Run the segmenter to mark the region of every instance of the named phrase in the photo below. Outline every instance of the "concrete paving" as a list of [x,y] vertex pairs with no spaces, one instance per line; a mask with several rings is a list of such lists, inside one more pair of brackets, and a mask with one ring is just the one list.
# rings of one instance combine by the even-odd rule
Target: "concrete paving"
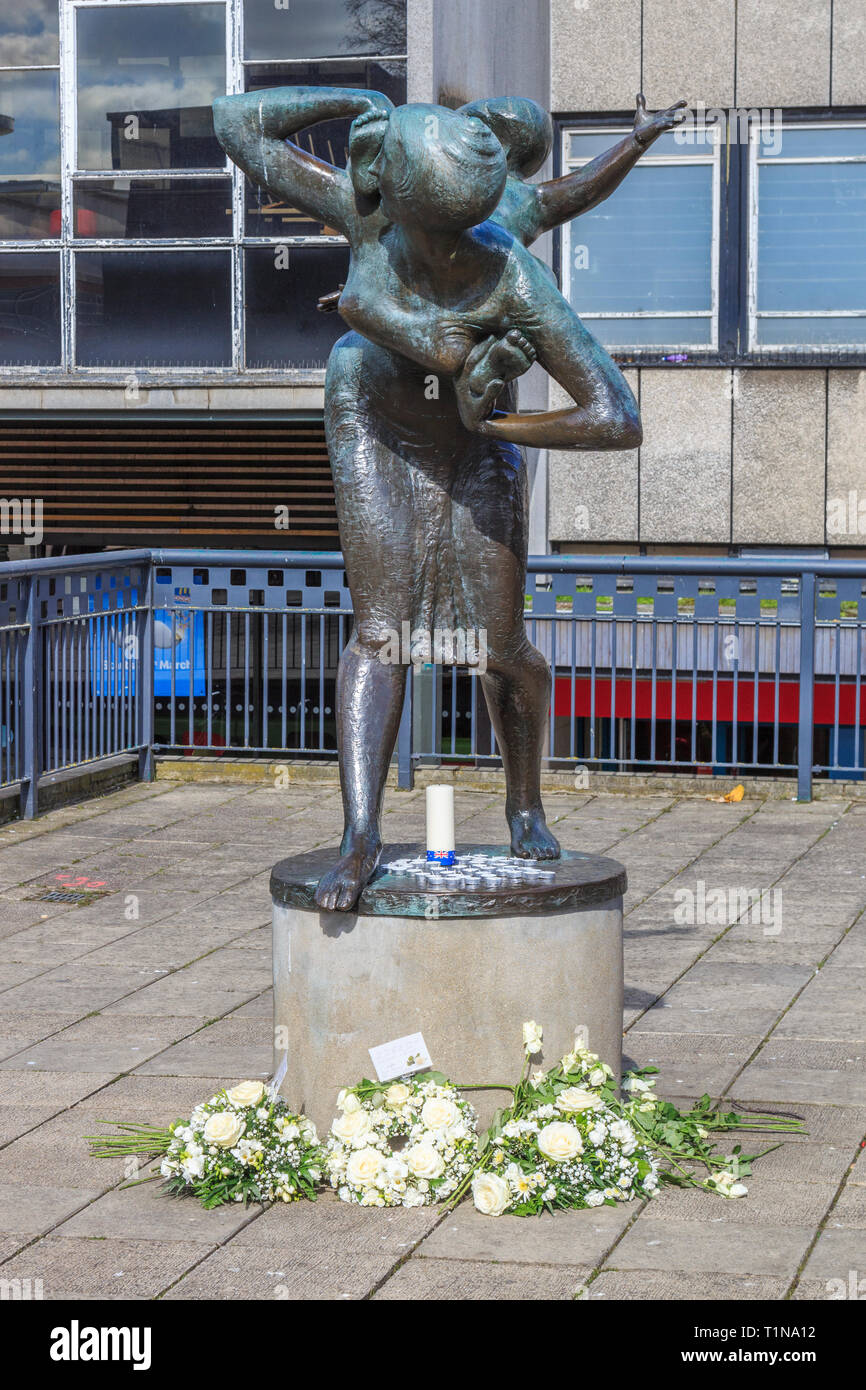
[[[660,1092],[680,1101],[703,1093],[803,1117],[808,1131],[758,1163],[741,1202],[667,1188],[654,1202],[532,1220],[480,1218],[473,1209],[367,1212],[326,1196],[315,1204],[205,1212],[193,1201],[171,1201],[152,1184],[121,1191],[123,1164],[90,1159],[84,1137],[108,1117],[170,1122],[221,1085],[269,1074],[271,1056],[270,865],[277,857],[337,841],[341,808],[336,787],[160,783],[129,788],[0,832],[0,1281],[40,1280],[44,1298],[523,1300],[829,1299],[866,1293],[866,801],[826,797],[807,806],[777,799],[725,805],[674,795],[551,792],[546,807],[564,847],[612,854],[627,865],[625,1055],[661,1069]],[[458,839],[500,843],[505,832],[500,791],[457,791]],[[403,841],[424,836],[424,792],[387,794],[386,835]],[[83,906],[46,901],[41,892],[66,886],[71,875],[95,895]]]

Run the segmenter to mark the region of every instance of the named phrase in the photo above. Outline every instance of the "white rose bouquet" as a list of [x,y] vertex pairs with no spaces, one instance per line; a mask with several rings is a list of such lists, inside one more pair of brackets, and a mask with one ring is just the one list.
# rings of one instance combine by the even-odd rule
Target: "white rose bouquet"
[[195,1194],[207,1209],[229,1202],[287,1202],[314,1197],[322,1179],[324,1157],[313,1122],[293,1112],[285,1101],[273,1098],[260,1081],[247,1081],[221,1091],[195,1108],[188,1120],[176,1121],[166,1129],[120,1123],[121,1136],[91,1136],[91,1155],[106,1157],[161,1156],[159,1171],[141,1181],[162,1178],[168,1191],[174,1195]]
[[640,1144],[632,1126],[605,1102],[599,1090],[575,1083],[583,1078],[558,1067],[517,1087],[512,1107],[498,1115],[484,1139],[481,1165],[470,1183],[475,1207],[485,1215],[499,1215],[507,1211],[517,1215],[530,1215],[548,1211],[587,1208],[652,1196],[658,1185],[658,1168],[648,1148]]
[[476,1114],[470,1102],[440,1073],[429,1072],[381,1084],[364,1079],[358,1086],[339,1092],[337,1113],[327,1139],[325,1165],[330,1184],[344,1201],[375,1207],[423,1206],[449,1199],[471,1172],[477,1159]]
[[[654,1095],[653,1067],[627,1073],[621,1085],[626,1098],[620,1099],[611,1068],[579,1043],[552,1070],[531,1072],[528,1060],[513,1091],[510,1107],[498,1113],[479,1145],[480,1157],[472,1174],[456,1189],[455,1202],[471,1188],[475,1207],[486,1215],[527,1215],[564,1209],[587,1208],[653,1196],[662,1182],[699,1187],[729,1199],[747,1195],[743,1181],[757,1155],[742,1154],[738,1144],[730,1154],[715,1153],[711,1133],[738,1129],[771,1132],[803,1132],[796,1117],[719,1111],[706,1095],[685,1114]],[[523,1041],[527,1059],[537,1051],[543,1030],[535,1022],[524,1024]],[[703,1168],[706,1176],[694,1175],[694,1167]]]

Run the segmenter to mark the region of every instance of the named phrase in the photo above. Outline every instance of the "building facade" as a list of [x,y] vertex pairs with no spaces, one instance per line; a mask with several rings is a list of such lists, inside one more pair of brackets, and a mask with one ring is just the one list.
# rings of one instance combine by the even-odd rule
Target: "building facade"
[[[866,0],[721,0],[714,6],[656,0],[187,0],[23,0],[0,15],[0,495],[42,500],[45,544],[83,548],[137,542],[331,548],[338,544],[321,422],[324,363],[344,324],[316,304],[344,280],[348,252],[338,236],[246,185],[214,140],[209,105],[219,92],[295,83],[375,87],[394,98],[453,104],[507,92],[533,97],[553,113],[556,139],[545,178],[580,168],[629,132],[638,90],[652,110],[686,99],[686,124],[657,142],[612,196],[537,247],[581,317],[624,367],[641,405],[645,443],[631,453],[540,454],[532,459],[532,550],[645,553],[866,553]],[[336,123],[303,134],[304,144],[339,162],[345,158],[346,128]],[[521,386],[524,408],[559,403],[558,387],[534,371]]]

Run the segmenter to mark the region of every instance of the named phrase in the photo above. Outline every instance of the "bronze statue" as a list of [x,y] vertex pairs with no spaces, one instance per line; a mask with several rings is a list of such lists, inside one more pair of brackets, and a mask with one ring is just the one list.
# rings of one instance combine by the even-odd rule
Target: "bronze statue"
[[[527,480],[522,445],[563,449],[629,449],[642,441],[638,405],[618,368],[561,296],[548,269],[525,249],[541,233],[589,208],[612,192],[652,139],[676,123],[680,107],[650,117],[640,96],[633,132],[587,168],[538,186],[523,181],[545,161],[551,144],[551,120],[534,102],[513,98],[474,103],[457,111],[423,103],[397,107],[376,91],[298,87],[220,98],[214,105],[216,132],[227,153],[255,183],[346,236],[352,255],[338,310],[351,329],[332,349],[326,378],[325,417],[344,558],[354,609],[354,630],[340,661],[337,691],[338,742],[345,820],[340,860],[319,884],[316,900],[326,910],[350,910],[379,862],[381,802],[403,703],[406,667],[387,656],[402,629],[486,632],[486,671],[480,676],[506,773],[506,812],[514,855],[541,860],[559,857],[559,845],[545,822],[540,793],[540,771],[551,681],[546,661],[528,641],[523,617],[527,542]],[[287,140],[306,125],[351,117],[348,170],[329,165]],[[537,360],[572,399],[568,409],[518,414],[513,382]]]

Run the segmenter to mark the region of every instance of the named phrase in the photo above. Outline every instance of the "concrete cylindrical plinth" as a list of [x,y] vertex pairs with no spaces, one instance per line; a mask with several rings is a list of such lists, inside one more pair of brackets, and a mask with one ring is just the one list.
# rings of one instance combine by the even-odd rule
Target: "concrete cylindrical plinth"
[[[549,1067],[571,1048],[577,1029],[587,1035],[589,1047],[619,1072],[622,1036],[622,897],[627,883],[624,866],[608,858],[563,852],[550,881],[490,888],[421,888],[406,875],[379,871],[352,913],[322,913],[313,902],[314,886],[336,859],[335,849],[282,860],[272,873],[275,1010],[275,1069],[288,1060],[281,1093],[293,1106],[309,1115],[324,1134],[333,1118],[338,1088],[375,1075],[368,1049],[420,1031],[435,1067],[457,1083],[514,1082],[521,1066],[521,1023],[532,1018],[544,1026],[544,1052],[533,1065]],[[482,1092],[472,1096],[484,1125],[508,1093]],[[415,847],[387,846],[381,862],[417,853]],[[505,856],[506,849],[472,846],[472,852]]]

